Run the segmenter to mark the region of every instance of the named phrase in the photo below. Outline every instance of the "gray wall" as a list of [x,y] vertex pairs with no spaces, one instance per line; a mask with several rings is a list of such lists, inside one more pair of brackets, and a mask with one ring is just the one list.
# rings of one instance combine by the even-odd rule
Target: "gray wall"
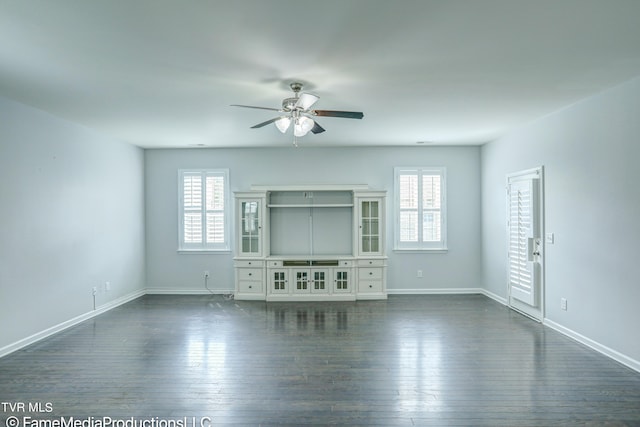
[[[43,112],[0,97],[0,349],[93,310],[93,286],[102,289],[96,297],[98,307],[145,288],[144,259],[144,157],[141,149],[100,136],[77,125],[53,117]],[[104,292],[105,281],[111,282],[111,291]]]
[[[640,284],[636,266],[640,237],[640,167],[640,77],[625,84],[583,101],[542,119],[482,148],[482,224],[483,282],[486,289],[502,297],[506,297],[506,260],[505,174],[541,165],[545,166],[546,231],[555,233],[556,244],[546,246],[546,318],[566,329],[640,362],[640,341],[637,337],[637,329],[640,324]],[[560,298],[568,299],[568,311],[560,310]]]
[[[177,193],[177,169],[182,168],[229,168],[231,191],[246,191],[253,185],[330,184],[367,184],[374,189],[388,191],[387,250],[389,257],[388,288],[392,290],[413,290],[418,292],[439,289],[480,288],[480,262],[480,148],[474,147],[333,148],[310,148],[305,146],[298,148],[146,150],[146,192],[147,284],[155,292],[200,292],[204,290],[203,270],[211,271],[210,287],[218,291],[233,289],[232,253],[198,255],[177,253],[178,226]],[[446,166],[448,176],[448,230],[449,252],[445,254],[396,253],[392,251],[393,233],[393,166]],[[418,268],[424,271],[424,278],[416,278]]]

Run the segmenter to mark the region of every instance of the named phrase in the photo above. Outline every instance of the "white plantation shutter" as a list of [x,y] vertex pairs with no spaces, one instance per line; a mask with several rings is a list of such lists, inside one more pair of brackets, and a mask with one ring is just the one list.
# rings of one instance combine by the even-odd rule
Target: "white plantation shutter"
[[225,238],[224,203],[224,176],[206,176],[206,222],[207,226],[206,238],[207,242],[219,244],[224,242]]
[[418,177],[417,173],[403,173],[398,176],[399,208],[400,224],[399,229],[401,242],[418,242]]
[[184,217],[183,221],[184,235],[184,242],[190,244],[202,244],[202,178],[201,174],[185,173],[183,177],[183,201]]
[[180,204],[180,242],[179,249],[184,250],[229,250],[228,214],[225,210],[228,193],[228,170],[179,170],[180,186],[179,192]]
[[535,217],[536,213],[533,207],[537,187],[532,179],[510,182],[508,195],[509,205],[509,279],[511,296],[530,305],[535,305],[535,297],[536,264],[534,260],[534,246],[537,233],[535,229],[537,222]]
[[417,210],[413,211],[400,211],[400,220],[399,218],[400,224],[399,226],[400,230],[400,242],[418,242],[418,214]]
[[436,242],[441,240],[442,229],[441,214],[441,175],[428,174],[422,176],[423,182],[422,188],[423,226],[423,241],[428,242]]
[[446,249],[446,221],[444,197],[445,193],[445,168],[395,168],[396,218],[396,249]]

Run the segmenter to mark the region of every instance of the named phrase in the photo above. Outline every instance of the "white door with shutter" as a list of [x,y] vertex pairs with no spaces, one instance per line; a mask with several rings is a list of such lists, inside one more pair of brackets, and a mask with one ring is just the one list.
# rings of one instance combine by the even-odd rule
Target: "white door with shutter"
[[542,283],[543,254],[542,241],[543,218],[542,203],[543,176],[541,167],[509,175],[507,179],[507,220],[508,242],[508,286],[509,306],[537,320],[541,320],[543,316],[542,297],[543,288]]

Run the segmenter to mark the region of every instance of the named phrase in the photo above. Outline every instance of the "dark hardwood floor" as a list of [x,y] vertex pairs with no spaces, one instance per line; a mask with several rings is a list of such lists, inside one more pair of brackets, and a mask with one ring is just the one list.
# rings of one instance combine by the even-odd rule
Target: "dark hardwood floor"
[[[17,427],[57,427],[29,424],[29,420],[71,418],[93,424],[76,427],[109,427],[95,424],[110,416],[115,427],[188,427],[238,425],[372,425],[399,426],[466,425],[473,426],[640,425],[640,374],[516,313],[483,296],[390,296],[387,301],[300,303],[271,303],[228,300],[218,295],[204,296],[145,296],[0,359],[0,402],[25,402],[25,412],[0,407],[0,426]],[[43,412],[29,410],[29,403],[41,404]],[[131,418],[156,423],[133,426]]]

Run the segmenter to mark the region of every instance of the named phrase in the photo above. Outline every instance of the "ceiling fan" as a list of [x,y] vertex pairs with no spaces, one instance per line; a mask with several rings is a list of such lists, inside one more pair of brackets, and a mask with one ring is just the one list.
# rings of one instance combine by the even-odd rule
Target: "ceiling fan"
[[253,128],[259,128],[274,123],[280,132],[285,133],[293,122],[294,141],[294,145],[297,146],[297,138],[304,136],[309,132],[316,134],[324,132],[326,130],[316,122],[312,117],[318,116],[323,117],[332,117],[358,119],[363,119],[363,112],[327,110],[315,110],[310,108],[320,99],[317,95],[301,92],[304,84],[297,82],[292,82],[290,87],[294,93],[294,97],[286,98],[282,101],[282,109],[274,108],[232,104],[231,106],[247,108],[260,109],[279,112],[281,115],[250,127]]

